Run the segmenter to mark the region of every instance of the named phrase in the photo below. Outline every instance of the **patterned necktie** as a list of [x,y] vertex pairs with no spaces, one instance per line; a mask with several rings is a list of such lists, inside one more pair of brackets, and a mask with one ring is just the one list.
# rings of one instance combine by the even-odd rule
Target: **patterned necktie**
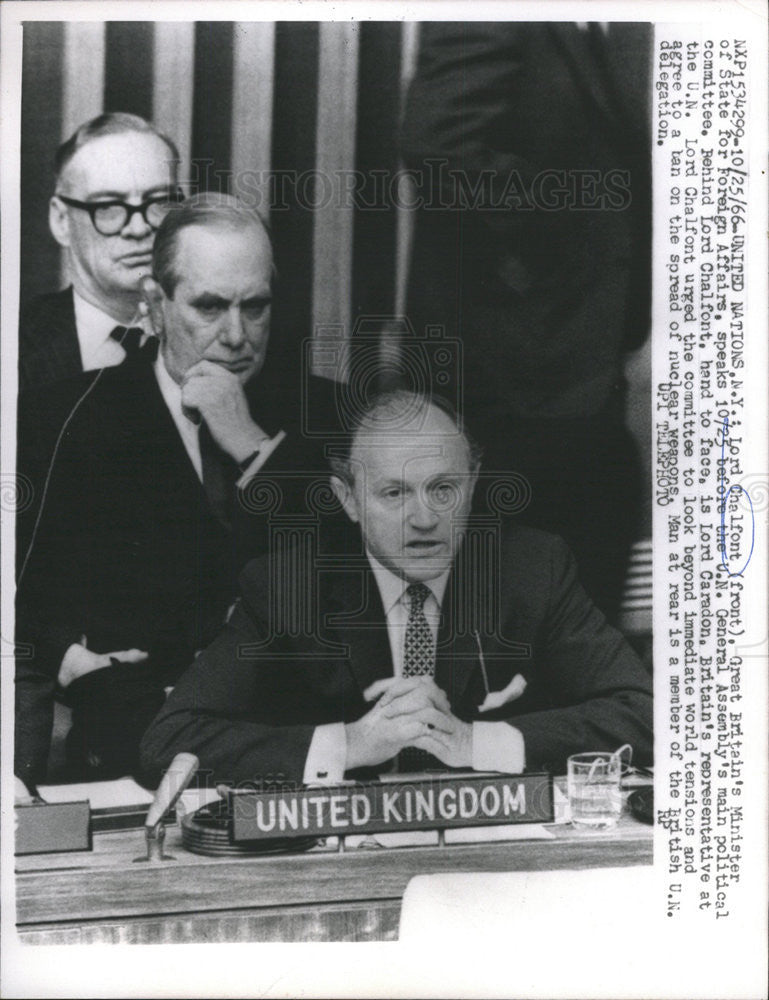
[[216,517],[225,529],[232,530],[235,505],[235,486],[238,476],[237,465],[218,447],[204,421],[199,427],[199,440],[203,485],[208,501]]
[[424,604],[431,592],[424,583],[412,583],[405,592],[409,605],[409,614],[405,633],[403,671],[403,677],[432,676],[434,672],[434,648],[433,635],[424,613]]
[[141,328],[131,327],[117,326],[110,332],[110,337],[120,344],[125,352],[126,358],[132,360],[139,356],[141,343],[144,332]]
[[[424,613],[424,604],[431,591],[424,583],[412,583],[404,593],[409,603],[409,613],[406,627],[404,643],[403,677],[433,676],[435,667],[435,645],[432,631]],[[437,770],[445,772],[446,766],[430,753],[419,748],[406,747],[399,754],[397,760],[397,768],[400,773],[412,773]]]

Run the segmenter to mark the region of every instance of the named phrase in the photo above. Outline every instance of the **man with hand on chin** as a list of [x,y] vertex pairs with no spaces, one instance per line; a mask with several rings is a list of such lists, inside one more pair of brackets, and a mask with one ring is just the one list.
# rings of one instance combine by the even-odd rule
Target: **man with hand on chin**
[[273,271],[271,240],[258,216],[225,196],[203,195],[173,213],[158,236],[152,277],[144,280],[143,289],[151,324],[161,343],[155,370],[157,382],[196,467],[201,466],[211,440],[247,477],[260,467],[285,435],[279,433],[274,439],[255,421],[247,387],[264,366],[269,338]]
[[[628,741],[640,763],[650,761],[652,750],[651,682],[634,653],[588,598],[578,582],[574,560],[561,540],[532,529],[470,524],[469,513],[479,466],[479,453],[446,404],[411,392],[394,390],[369,399],[354,424],[348,446],[332,460],[332,486],[348,516],[360,529],[361,553],[356,559],[317,560],[313,567],[256,559],[241,574],[241,597],[223,631],[180,680],[142,742],[145,764],[166,768],[177,752],[192,751],[215,781],[235,783],[273,779],[309,783],[368,778],[393,769],[406,773],[451,768],[515,772],[544,769],[563,773],[568,755],[582,750],[614,750]],[[302,634],[279,627],[273,610],[296,601],[299,593],[314,613],[315,628]]]
[[[43,780],[50,739],[53,702],[56,692],[73,707],[73,725],[68,737],[68,776],[78,780],[138,772],[138,739],[183,668],[216,634],[234,597],[237,574],[249,557],[269,549],[272,516],[304,512],[306,487],[323,470],[320,449],[301,427],[309,391],[332,403],[332,383],[302,379],[302,372],[265,371],[274,270],[269,236],[257,214],[224,195],[200,195],[173,209],[158,228],[151,277],[144,280],[147,316],[156,335],[157,357],[144,349],[133,359],[74,384],[64,381],[45,391],[46,412],[62,413],[63,432],[45,489],[40,524],[27,526],[28,546],[20,555],[17,600],[17,644],[32,654],[17,658],[16,773],[29,784]],[[24,455],[35,451],[35,426],[21,426],[19,469],[24,472]]]

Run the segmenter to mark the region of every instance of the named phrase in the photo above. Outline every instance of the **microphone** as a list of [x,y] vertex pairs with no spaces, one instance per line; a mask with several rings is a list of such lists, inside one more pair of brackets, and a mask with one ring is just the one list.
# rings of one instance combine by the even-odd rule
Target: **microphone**
[[191,780],[199,766],[199,760],[194,754],[184,752],[176,755],[166,771],[155,794],[153,802],[148,811],[145,823],[145,829],[155,829],[175,804]]
[[154,799],[147,813],[144,826],[147,849],[147,856],[133,859],[137,862],[149,862],[173,860],[173,856],[164,854],[163,845],[165,834],[164,819],[189,784],[199,766],[199,760],[194,754],[184,752],[176,755],[166,771],[155,794]]

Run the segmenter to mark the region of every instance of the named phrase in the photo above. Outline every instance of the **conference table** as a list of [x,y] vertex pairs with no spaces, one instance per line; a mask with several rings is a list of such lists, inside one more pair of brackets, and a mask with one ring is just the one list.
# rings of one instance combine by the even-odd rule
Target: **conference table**
[[173,860],[147,862],[135,860],[147,855],[143,829],[94,833],[92,851],[27,855],[16,858],[17,927],[21,942],[37,944],[325,941],[389,941],[397,939],[402,895],[415,875],[457,872],[514,872],[652,865],[653,828],[633,818],[626,806],[617,826],[609,831],[580,833],[567,824],[547,826],[548,839],[525,839],[498,842],[381,848],[317,847],[303,853],[264,855],[260,857],[209,857],[191,853],[183,847],[178,824],[167,827],[164,850]]

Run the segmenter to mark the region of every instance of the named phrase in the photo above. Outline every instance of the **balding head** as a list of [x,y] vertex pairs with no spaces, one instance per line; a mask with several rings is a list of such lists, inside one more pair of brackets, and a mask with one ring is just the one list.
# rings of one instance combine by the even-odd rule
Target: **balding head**
[[232,196],[214,192],[205,192],[186,200],[169,212],[157,232],[153,254],[153,277],[168,297],[172,298],[179,276],[176,259],[181,234],[193,227],[200,227],[204,229],[237,232],[254,231],[255,237],[270,255],[271,274],[273,270],[271,241],[266,224],[257,213]]
[[459,428],[455,415],[446,404],[412,392],[396,391],[381,394],[370,401],[355,421],[347,455],[334,460],[332,485],[349,518],[360,525],[366,551],[393,573],[410,582],[430,580],[449,570],[464,536],[478,470],[479,454],[471,439]]
[[57,150],[54,160],[54,166],[56,177],[56,191],[64,191],[68,187],[67,172],[70,163],[81,149],[93,141],[109,136],[132,134],[156,136],[166,147],[165,158],[169,165],[175,184],[180,159],[178,150],[174,142],[151,123],[137,115],[124,112],[109,112],[98,116],[80,125],[75,131]]

